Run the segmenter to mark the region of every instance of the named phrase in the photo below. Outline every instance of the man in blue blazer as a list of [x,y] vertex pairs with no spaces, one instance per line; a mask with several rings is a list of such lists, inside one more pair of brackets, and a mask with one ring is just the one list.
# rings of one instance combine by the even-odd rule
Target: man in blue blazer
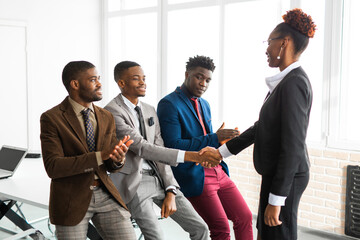
[[[195,56],[187,61],[185,76],[185,81],[181,87],[177,87],[175,91],[165,97],[159,102],[157,111],[160,123],[162,136],[166,147],[174,148],[189,151],[198,151],[207,146],[218,148],[221,142],[239,135],[238,131],[234,129],[224,129],[223,126],[214,133],[212,129],[211,114],[209,103],[205,99],[201,98],[202,94],[206,91],[210,83],[215,66],[211,58],[203,56]],[[180,186],[182,191],[192,204],[196,210],[209,226],[211,239],[219,239],[223,240],[230,239],[230,228],[228,222],[228,218],[234,222],[234,228],[236,239],[252,239],[252,215],[247,205],[236,186],[230,179],[228,168],[225,162],[221,162],[217,167],[207,168],[191,163],[182,163],[173,168],[174,175]]]

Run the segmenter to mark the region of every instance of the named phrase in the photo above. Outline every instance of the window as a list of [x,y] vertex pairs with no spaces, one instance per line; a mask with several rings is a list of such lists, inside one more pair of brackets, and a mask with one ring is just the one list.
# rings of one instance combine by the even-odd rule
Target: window
[[201,1],[205,1],[203,0],[168,0],[168,4],[174,4],[185,3],[190,2]]
[[360,6],[360,2],[356,0],[343,0],[343,12],[341,25],[342,29],[342,48],[339,48],[340,54],[340,68],[339,77],[334,79],[339,80],[336,85],[336,89],[332,89],[333,97],[336,98],[336,104],[331,107],[332,117],[330,120],[330,137],[329,142],[330,146],[354,150],[360,150],[360,124],[359,126],[360,116],[358,109],[360,98],[359,90],[360,88],[360,82],[358,79],[358,57],[360,53],[360,47],[358,42],[360,37],[360,17],[357,11]]
[[[265,48],[261,41],[267,38],[275,23],[280,21],[279,15],[281,12],[282,0],[266,0],[232,1],[228,3],[221,1],[183,0],[152,1],[138,0],[133,2],[129,0],[108,0],[106,5],[108,10],[105,16],[107,39],[107,56],[105,56],[107,63],[108,79],[112,79],[113,68],[117,62],[124,60],[138,61],[144,69],[148,85],[146,101],[155,106],[161,97],[173,91],[184,82],[185,74],[185,66],[188,58],[197,55],[205,55],[213,58],[216,66],[209,89],[204,95],[211,105],[214,130],[225,120],[226,127],[247,127],[257,119],[257,115],[267,91],[263,80],[265,75],[255,69],[259,66],[263,71],[266,67]],[[109,95],[115,96],[119,91],[115,83],[109,83]],[[245,102],[235,111],[230,107],[232,102]],[[265,24],[254,19],[254,12],[263,19],[268,18]],[[254,99],[256,108],[247,105],[250,97]],[[227,46],[235,46],[233,51]],[[250,20],[251,24],[242,25]],[[250,59],[252,66],[247,65]],[[240,88],[240,92],[233,90]]]
[[109,31],[108,38],[108,63],[107,70],[109,82],[108,87],[109,96],[111,96],[109,100],[118,95],[120,90],[114,80],[113,72],[116,64],[124,60],[134,61],[140,64],[142,67],[146,76],[147,92],[147,102],[151,104],[156,104],[157,92],[157,21],[157,17],[156,13],[146,13],[142,14],[135,14],[113,17],[108,20],[108,27]]
[[217,120],[216,112],[219,96],[218,87],[220,83],[219,74],[219,6],[212,6],[210,7],[206,7],[185,9],[170,11],[168,14],[168,25],[167,36],[168,40],[167,59],[167,77],[165,78],[167,87],[166,91],[164,95],[173,91],[184,82],[186,68],[185,70],[186,63],[190,57],[197,55],[204,55],[213,59],[216,66],[208,89],[203,97],[209,101],[212,108],[212,118]]
[[[228,127],[238,127],[241,132],[253,125],[258,118],[259,112],[268,91],[269,91],[265,83],[265,77],[273,75],[276,70],[268,68],[266,53],[267,45],[262,42],[267,39],[271,32],[280,21],[280,6],[279,1],[274,1],[264,0],[262,1],[252,1],[229,4],[225,6],[224,47],[224,62],[222,66],[224,69],[224,76],[220,83],[223,84],[222,101],[222,119]],[[257,16],[261,16],[264,21],[259,21]]]
[[[155,106],[162,97],[171,92],[184,81],[185,67],[188,58],[197,55],[205,55],[213,58],[216,66],[210,86],[204,97],[211,104],[214,132],[224,120],[228,128],[238,127],[241,132],[253,124],[258,118],[259,111],[268,90],[263,78],[276,74],[279,69],[269,69],[265,54],[266,47],[262,43],[278,23],[283,22],[281,17],[287,10],[299,7],[312,16],[317,28],[317,32],[299,61],[309,76],[313,89],[313,102],[307,139],[309,144],[346,149],[360,150],[360,124],[360,115],[354,110],[360,100],[359,88],[360,82],[356,77],[356,57],[360,55],[360,48],[357,42],[360,37],[360,17],[356,11],[360,6],[360,2],[356,0],[328,1],[324,0],[230,0],[216,1],[194,0],[106,0],[104,9],[108,10],[105,14],[106,50],[104,60],[111,80],[113,68],[118,61],[133,60],[141,64],[147,76],[148,89],[145,101]],[[118,88],[113,81],[108,91],[112,97],[118,94]]]
[[325,139],[326,131],[326,126],[322,122],[325,113],[323,110],[323,86],[324,58],[324,42],[325,26],[324,22],[325,18],[325,0],[319,0],[315,1],[309,0],[301,0],[301,7],[307,14],[311,15],[317,27],[317,29],[314,38],[310,39],[308,47],[302,55],[300,61],[310,80],[313,91],[313,100],[309,126],[307,140],[312,143],[319,144]]
[[128,9],[135,9],[151,7],[155,7],[157,4],[157,0],[108,0],[108,10],[111,11],[118,11]]

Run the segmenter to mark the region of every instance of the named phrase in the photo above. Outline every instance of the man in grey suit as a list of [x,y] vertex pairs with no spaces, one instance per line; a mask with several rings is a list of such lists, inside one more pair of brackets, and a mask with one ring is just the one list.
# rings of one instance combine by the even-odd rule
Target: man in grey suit
[[[134,62],[126,61],[118,63],[114,70],[114,78],[122,92],[110,102],[105,108],[111,112],[115,118],[117,137],[120,138],[125,135],[129,135],[135,141],[130,147],[126,156],[127,160],[120,172],[111,174],[111,178],[118,189],[128,208],[132,216],[139,226],[146,239],[154,239],[159,240],[164,239],[162,231],[158,223],[158,217],[153,208],[153,202],[161,208],[161,216],[166,218],[171,215],[171,218],[180,225],[183,229],[189,233],[191,239],[208,239],[208,229],[206,224],[193,208],[190,203],[179,190],[179,186],[174,177],[171,169],[169,165],[175,166],[179,163],[186,161],[196,162],[200,163],[204,160],[209,161],[208,156],[199,156],[197,152],[187,152],[163,147],[159,122],[154,107],[139,101],[139,97],[145,96],[146,90],[145,75],[140,65]],[[217,165],[221,159],[212,159],[211,165]]]

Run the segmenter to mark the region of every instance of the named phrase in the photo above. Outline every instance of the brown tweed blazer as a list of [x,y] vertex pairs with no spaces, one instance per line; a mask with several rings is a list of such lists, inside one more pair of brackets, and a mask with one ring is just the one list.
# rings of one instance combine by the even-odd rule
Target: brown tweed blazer
[[[50,219],[52,223],[56,225],[73,226],[77,224],[82,220],[86,213],[92,196],[92,191],[90,187],[94,180],[94,172],[98,175],[104,185],[111,195],[126,209],[127,209],[118,191],[108,176],[107,171],[111,172],[116,169],[111,159],[104,161],[105,164],[98,166],[95,152],[89,152],[84,134],[79,122],[67,97],[66,97],[63,102],[42,114],[40,119],[41,131],[40,135],[42,152],[44,164],[46,171],[51,180],[49,207]],[[97,128],[96,151],[113,149],[117,142],[114,119],[110,112],[94,105],[94,110],[97,121]]]

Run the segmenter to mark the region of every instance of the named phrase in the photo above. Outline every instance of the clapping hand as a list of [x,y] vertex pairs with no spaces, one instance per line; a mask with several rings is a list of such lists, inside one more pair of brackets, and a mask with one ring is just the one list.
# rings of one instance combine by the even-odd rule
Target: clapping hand
[[119,141],[119,143],[115,146],[113,150],[110,154],[109,156],[113,161],[118,163],[123,164],[125,163],[125,156],[128,150],[128,148],[133,142],[133,140],[130,140],[130,136],[129,135],[125,135],[123,139]]
[[219,143],[223,144],[224,143],[229,140],[240,135],[240,133],[237,128],[233,129],[226,129],[224,128],[225,124],[224,121],[223,123],[219,129],[218,129],[216,133],[218,138]]

